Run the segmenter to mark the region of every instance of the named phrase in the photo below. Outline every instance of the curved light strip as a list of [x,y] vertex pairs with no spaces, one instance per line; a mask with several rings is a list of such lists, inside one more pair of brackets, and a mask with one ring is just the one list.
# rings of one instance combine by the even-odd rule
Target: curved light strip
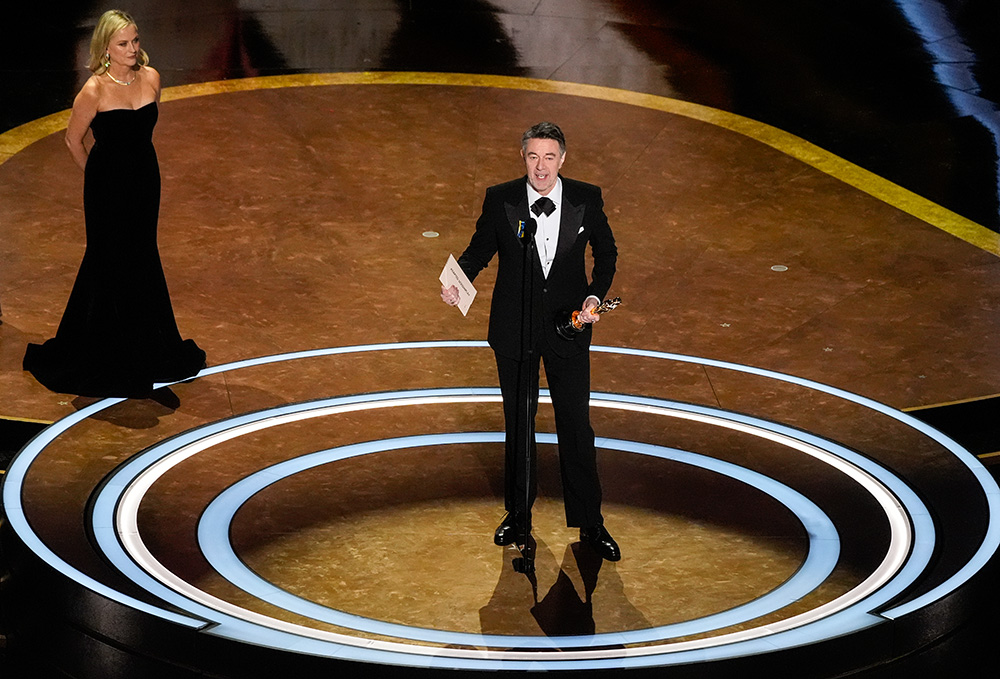
[[[986,497],[989,514],[986,536],[974,556],[955,574],[921,597],[883,613],[884,617],[901,616],[930,604],[958,588],[983,566],[997,549],[999,529],[996,520],[1000,491],[995,482],[975,458],[949,438],[908,415],[861,396],[819,383],[779,373],[737,364],[663,352],[611,347],[593,346],[592,351],[644,356],[713,366],[793,383],[842,398],[879,412],[917,430],[936,441],[965,464],[979,483]],[[117,403],[122,399],[109,399],[96,403],[53,424],[21,451],[9,468],[3,490],[4,503],[9,523],[22,541],[51,566],[72,580],[113,600],[151,614],[195,626],[203,623],[148,604],[102,584],[69,565],[45,546],[31,528],[20,500],[25,475],[31,464],[50,442],[83,419]],[[204,370],[200,375],[300,358],[368,351],[455,347],[485,347],[487,343],[479,341],[436,341],[373,345],[324,349],[243,361]],[[833,617],[784,634],[786,643],[794,644],[810,643],[844,632],[830,623],[839,616]],[[742,654],[775,650],[769,639],[763,638],[741,645]],[[307,640],[289,638],[289,648],[306,652],[317,652],[321,649]],[[879,619],[865,613],[857,613],[858,627],[877,623]],[[241,634],[252,636],[258,631],[252,626],[233,621]],[[216,633],[226,637],[234,628],[216,629]],[[341,657],[357,657],[349,649],[345,649]],[[498,669],[510,666],[499,660],[494,666]],[[658,665],[656,660],[648,659],[645,665]],[[482,669],[484,665],[477,662],[476,667]],[[917,545],[922,544],[918,534]]]
[[[886,582],[892,575],[887,565],[894,561],[899,561],[898,552],[905,552],[908,546],[908,530],[904,524],[903,546],[899,547],[899,541],[895,539],[896,549],[891,548],[882,567],[857,588],[820,608],[816,609],[821,615],[801,614],[782,623],[772,624],[760,630],[750,630],[704,640],[636,649],[631,649],[627,655],[639,656],[659,654],[665,651],[673,653],[682,649],[691,651],[709,646],[748,641],[760,636],[767,636],[772,644],[776,643],[775,634],[783,629],[791,629],[814,622],[817,617],[827,616],[860,602]],[[158,470],[148,467],[137,473],[135,486],[128,489],[129,497],[121,499],[120,504],[117,497],[99,499],[98,504],[105,508],[119,505],[119,530],[130,554],[153,573],[166,570],[148,553],[137,534],[134,516],[142,496],[155,479],[177,463],[208,447],[200,441],[190,442],[187,450],[166,444],[161,444],[148,451],[147,455],[157,460]],[[304,417],[325,415],[345,409],[354,411],[360,406],[359,399],[370,398],[380,407],[403,403],[399,393],[373,395],[369,397],[356,396],[282,407],[282,415],[272,415],[267,412],[248,415],[233,418],[229,426],[243,428],[243,433],[259,430],[263,424],[269,426],[300,420]],[[594,404],[614,408],[619,398],[632,401],[630,409],[639,409],[655,413],[654,405],[659,404],[664,415],[677,406],[690,418],[741,429],[755,435],[748,425],[757,421],[751,418],[726,412],[717,422],[707,415],[711,410],[680,404],[671,404],[666,408],[661,407],[669,402],[652,399],[596,395]],[[433,401],[433,394],[437,392],[442,402],[499,400],[497,389],[477,389],[473,390],[426,390],[415,392],[411,403],[425,404]],[[905,518],[898,504],[892,500],[892,495],[876,482],[872,483],[865,472],[855,472],[850,475],[875,494],[882,507]],[[618,657],[622,654],[616,649],[612,650],[571,653],[564,650],[557,651],[554,655],[560,664],[572,658]],[[182,587],[185,595],[214,608],[215,599],[196,589],[182,583],[167,572],[166,576],[159,579]],[[220,430],[222,423],[214,423],[202,429],[209,429],[202,441],[218,442],[234,438],[234,432]],[[113,552],[118,547],[111,530],[97,536],[109,557],[118,562]],[[262,616],[245,610],[241,615],[240,609],[225,602],[217,602],[228,612],[244,619],[258,620]],[[436,649],[435,655],[450,655],[472,657],[482,657],[482,651],[457,651],[453,649]],[[517,653],[505,652],[504,657],[511,658],[542,660],[538,651],[530,652],[522,658]],[[467,644],[482,644],[482,638],[476,635],[448,639]],[[853,626],[873,624],[870,619],[862,619],[846,625],[839,625],[837,632],[843,633]],[[325,635],[309,628],[302,628],[300,632],[316,638]],[[623,634],[616,634],[603,643],[624,643]],[[524,647],[523,638],[506,638],[507,643]],[[832,457],[829,453],[819,450],[810,452],[820,459]],[[637,447],[634,452],[646,452],[642,447],[659,448],[648,444],[628,444]],[[379,444],[375,442],[363,445],[359,450],[370,451]],[[261,473],[268,478],[277,478],[274,468]],[[915,497],[915,514],[926,513]],[[768,438],[782,442],[781,435],[765,432]],[[116,478],[111,485],[118,488],[125,482]],[[388,627],[370,630],[382,633],[391,633]],[[898,534],[899,523],[890,519],[890,523],[896,526],[894,533]],[[592,636],[585,645],[594,646],[596,642]],[[734,423],[725,423],[726,418],[740,420]],[[898,588],[904,588],[908,583],[897,583]],[[547,640],[540,645],[551,646],[551,641]],[[333,622],[343,625],[345,621],[341,619]],[[286,623],[278,623],[284,629],[288,628]],[[441,641],[443,636],[431,640]],[[569,644],[560,643],[562,649]],[[106,521],[106,517],[101,516],[101,522]],[[827,441],[826,444],[841,448]],[[476,396],[469,392],[480,392]],[[798,449],[809,449],[800,445]],[[493,398],[485,398],[492,393]],[[845,448],[840,451],[850,453]],[[731,620],[726,624],[736,624]],[[696,631],[686,631],[690,635]],[[634,644],[638,639],[630,639]]]
[[[932,439],[951,453],[966,466],[980,485],[987,503],[989,518],[983,540],[973,557],[956,573],[933,589],[914,599],[882,613],[884,617],[893,619],[920,609],[946,596],[957,589],[983,568],[1000,546],[1000,523],[996,520],[1000,512],[1000,488],[990,474],[974,456],[952,439],[914,417],[869,398],[815,381],[761,368],[712,359],[652,350],[592,345],[591,352],[639,356],[715,367],[764,377],[793,384],[832,395],[888,416]],[[315,357],[357,352],[403,349],[470,347],[488,347],[487,341],[452,340],[368,345],[329,348],[256,358],[205,370],[202,374],[212,374],[229,369],[264,365],[288,359]]]
[[34,532],[25,514],[21,496],[26,475],[31,465],[44,449],[63,433],[80,422],[95,414],[124,400],[122,397],[101,400],[63,418],[44,429],[25,446],[9,467],[3,481],[3,510],[8,522],[25,546],[46,563],[79,585],[111,600],[120,602],[142,612],[191,628],[201,628],[207,624],[204,620],[194,619],[124,594],[74,568],[59,557]]
[[[952,593],[984,567],[1000,546],[1000,523],[997,519],[1000,514],[1000,487],[978,459],[959,444],[934,428],[906,413],[897,410],[872,399],[834,387],[795,376],[759,368],[710,359],[657,351],[618,347],[592,346],[591,351],[625,355],[641,356],[716,367],[760,376],[801,386],[849,401],[892,418],[930,438],[947,450],[966,466],[980,485],[986,500],[989,518],[983,540],[973,557],[956,573],[933,589],[910,601],[881,613],[885,618],[894,619],[920,609]],[[925,545],[930,550],[932,545]]]
[[[280,463],[249,476],[227,489],[206,508],[199,525],[199,543],[205,556],[218,573],[236,586],[268,603],[319,621],[365,632],[421,641],[505,648],[522,647],[576,648],[628,643],[646,643],[666,638],[699,634],[742,623],[769,614],[805,596],[825,581],[836,565],[839,554],[839,540],[833,524],[814,503],[790,488],[758,473],[724,462],[682,451],[645,444],[599,438],[600,448],[640,453],[699,467],[740,480],[775,498],[796,515],[810,537],[809,551],[805,562],[797,573],[775,590],[748,604],[698,620],[645,630],[580,636],[561,636],[556,640],[535,636],[479,635],[418,628],[378,621],[334,610],[293,595],[262,579],[242,562],[233,549],[228,537],[233,516],[251,496],[276,482],[307,469],[355,456],[419,446],[464,443],[503,442],[503,433],[457,433],[417,436],[360,443],[314,453]],[[120,504],[119,520],[142,500],[127,491]],[[148,553],[136,553],[133,548],[145,546],[127,544],[124,548],[149,570]],[[540,434],[536,439],[542,443],[557,443],[554,434]]]

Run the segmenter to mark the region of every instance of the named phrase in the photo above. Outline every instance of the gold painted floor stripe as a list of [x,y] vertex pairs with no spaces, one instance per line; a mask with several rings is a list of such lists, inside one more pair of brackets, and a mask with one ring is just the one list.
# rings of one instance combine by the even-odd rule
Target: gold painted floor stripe
[[[993,254],[1000,256],[1000,235],[980,225],[796,136],[766,124],[731,113],[692,103],[665,97],[600,86],[507,76],[413,72],[355,72],[281,75],[200,83],[166,88],[162,94],[163,102],[222,93],[286,87],[328,85],[375,84],[440,85],[503,88],[563,94],[628,104],[692,118],[741,134],[772,147],[915,217]],[[0,164],[38,139],[65,128],[70,112],[63,111],[20,126],[0,135]]]
[[993,394],[989,395],[964,399],[953,401],[920,406],[915,406],[902,409],[902,412],[912,412],[950,406],[976,402],[1000,397],[1000,394]]
[[53,424],[55,421],[42,420],[27,418],[12,416],[0,416],[0,421],[9,421],[27,423],[38,424],[42,424],[47,426]]

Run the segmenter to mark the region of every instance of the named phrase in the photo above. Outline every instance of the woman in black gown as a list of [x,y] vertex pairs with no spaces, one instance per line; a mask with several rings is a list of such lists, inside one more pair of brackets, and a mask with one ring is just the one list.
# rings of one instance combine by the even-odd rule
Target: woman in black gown
[[[23,365],[44,385],[55,392],[94,396],[149,397],[156,382],[170,382],[193,377],[205,364],[205,353],[191,340],[182,340],[175,321],[158,252],[156,238],[160,193],[160,174],[151,135],[157,119],[160,90],[160,75],[148,65],[148,56],[140,48],[136,24],[128,14],[114,9],[103,14],[92,37],[90,69],[93,73],[75,99],[65,139],[74,160],[85,172],[84,201],[87,244],[85,254],[56,336],[41,345],[29,344]],[[89,152],[83,142],[89,128],[96,140]]]

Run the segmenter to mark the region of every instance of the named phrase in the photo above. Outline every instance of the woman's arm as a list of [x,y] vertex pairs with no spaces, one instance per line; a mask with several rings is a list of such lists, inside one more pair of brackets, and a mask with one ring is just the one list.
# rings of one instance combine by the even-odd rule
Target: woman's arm
[[81,169],[85,169],[88,153],[83,141],[98,110],[99,96],[98,83],[91,77],[75,98],[65,136],[65,142],[73,159]]

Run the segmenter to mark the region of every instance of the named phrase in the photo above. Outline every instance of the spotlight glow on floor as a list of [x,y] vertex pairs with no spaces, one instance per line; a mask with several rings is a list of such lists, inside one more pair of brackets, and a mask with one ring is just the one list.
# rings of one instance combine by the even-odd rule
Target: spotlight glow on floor
[[[925,606],[961,586],[997,550],[996,508],[1000,492],[973,456],[952,441],[905,414],[849,392],[781,373],[707,359],[634,349],[592,347],[595,351],[706,365],[793,383],[859,404],[905,424],[940,443],[971,469],[980,483],[990,511],[989,531],[973,558],[956,575],[919,598],[889,611],[877,612],[919,578],[930,561],[936,538],[930,512],[905,482],[866,457],[829,440],[784,425],[718,409],[630,395],[592,394],[592,406],[685,419],[766,439],[824,463],[873,496],[890,526],[889,548],[881,562],[859,585],[832,601],[779,622],[695,640],[672,640],[748,622],[801,598],[823,582],[836,565],[840,545],[833,524],[807,497],[754,471],[695,454],[638,441],[598,439],[599,447],[664,458],[667,462],[699,466],[749,484],[774,497],[796,515],[810,537],[810,547],[802,568],[782,586],[747,604],[700,619],[657,628],[575,637],[501,637],[440,631],[388,623],[336,611],[292,595],[260,578],[239,561],[228,540],[229,525],[238,508],[268,484],[311,467],[355,456],[413,446],[502,441],[502,433],[460,432],[361,442],[294,458],[246,477],[209,504],[199,525],[199,544],[217,572],[261,600],[314,619],[391,639],[387,640],[337,634],[284,622],[214,598],[164,568],[147,549],[138,528],[137,510],[148,489],[170,468],[224,441],[290,422],[369,409],[500,400],[498,389],[435,389],[344,396],[306,403],[294,403],[213,423],[184,432],[145,450],[113,473],[95,497],[91,528],[104,555],[127,577],[181,612],[144,603],[93,580],[59,558],[32,531],[20,502],[20,489],[30,465],[56,437],[122,399],[104,400],[54,424],[22,451],[9,470],[4,488],[4,502],[12,528],[40,557],[78,583],[123,604],[204,632],[255,644],[367,661],[444,668],[511,669],[583,669],[663,665],[768,652],[855,632]],[[443,341],[342,347],[259,358],[207,369],[201,375],[330,355],[415,349],[483,349],[483,342]],[[551,434],[540,434],[540,442],[555,442]],[[463,648],[423,645],[449,643]]]

